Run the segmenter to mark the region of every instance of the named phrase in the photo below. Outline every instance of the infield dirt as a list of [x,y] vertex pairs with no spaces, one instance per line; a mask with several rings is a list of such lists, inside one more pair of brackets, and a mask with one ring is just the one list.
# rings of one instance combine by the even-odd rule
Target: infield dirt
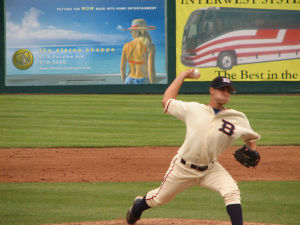
[[[125,182],[160,181],[162,180],[171,160],[176,153],[179,147],[141,147],[137,148],[48,148],[0,149],[0,182]],[[300,146],[260,146],[259,151],[261,155],[261,163],[254,169],[249,169],[242,166],[234,160],[232,154],[237,147],[233,147],[227,150],[218,160],[237,181],[256,180],[300,180]],[[141,225],[186,225],[190,224],[199,225],[229,225],[231,222],[219,221],[207,221],[176,219],[142,219],[136,224]],[[121,225],[126,224],[123,218],[119,220],[79,223],[70,223],[73,225]],[[247,225],[257,225],[257,223],[244,223]]]
[[[127,182],[160,181],[162,180],[172,158],[176,153],[179,147],[140,147],[138,148],[55,148],[48,149],[44,148],[26,149],[0,149],[0,182]],[[256,180],[300,180],[300,146],[260,146],[259,151],[261,155],[261,161],[255,169],[249,169],[242,166],[234,160],[232,154],[237,147],[233,147],[224,152],[219,161],[237,181]]]

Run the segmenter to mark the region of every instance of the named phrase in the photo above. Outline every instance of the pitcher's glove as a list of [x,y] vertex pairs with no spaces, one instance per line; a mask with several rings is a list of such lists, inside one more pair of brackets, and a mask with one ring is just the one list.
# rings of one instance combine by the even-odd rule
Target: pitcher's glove
[[248,168],[251,167],[255,168],[259,162],[260,160],[260,156],[259,152],[256,151],[251,149],[246,145],[244,145],[244,146],[236,150],[234,154],[233,154],[236,160],[246,167]]

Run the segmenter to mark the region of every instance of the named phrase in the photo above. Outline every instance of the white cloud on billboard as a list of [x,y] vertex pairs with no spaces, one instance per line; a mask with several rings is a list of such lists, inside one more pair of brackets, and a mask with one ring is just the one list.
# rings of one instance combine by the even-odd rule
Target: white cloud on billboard
[[118,30],[123,30],[123,27],[120,25],[119,25],[115,28]]
[[38,9],[34,8],[30,8],[29,11],[26,11],[25,14],[24,18],[22,20],[22,26],[25,28],[39,28],[40,26],[40,22],[39,24],[38,17],[43,14],[44,14],[44,12]]
[[69,29],[58,28],[52,25],[43,26],[40,24],[39,17],[45,13],[37,8],[31,8],[25,12],[21,25],[16,24],[10,20],[11,15],[8,11],[6,18],[7,18],[6,27],[6,40],[8,46],[17,46],[21,44],[37,45],[49,43],[50,44],[55,44],[55,40],[60,40],[60,45],[62,41],[67,45],[73,44],[77,41],[82,44],[85,40],[89,45],[89,42],[97,43],[102,44],[114,44],[119,43],[124,41],[122,35],[109,34],[93,33],[85,33]]

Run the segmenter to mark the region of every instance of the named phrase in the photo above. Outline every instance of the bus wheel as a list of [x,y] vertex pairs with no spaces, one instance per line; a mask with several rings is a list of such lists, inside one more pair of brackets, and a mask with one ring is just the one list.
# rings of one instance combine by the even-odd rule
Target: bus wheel
[[222,69],[227,70],[231,69],[236,63],[236,58],[234,53],[230,52],[222,52],[218,57],[217,65]]

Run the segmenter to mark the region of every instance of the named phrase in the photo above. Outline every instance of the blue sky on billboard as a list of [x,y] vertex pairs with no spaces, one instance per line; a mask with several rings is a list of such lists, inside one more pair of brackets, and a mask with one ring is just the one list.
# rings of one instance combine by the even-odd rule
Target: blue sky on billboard
[[149,26],[156,26],[156,30],[150,32],[153,42],[157,44],[165,42],[165,25],[164,0],[66,0],[6,0],[6,38],[7,46],[11,47],[21,45],[59,45],[106,44],[121,44],[132,39],[130,33],[122,29],[130,27],[132,19],[144,18]]

